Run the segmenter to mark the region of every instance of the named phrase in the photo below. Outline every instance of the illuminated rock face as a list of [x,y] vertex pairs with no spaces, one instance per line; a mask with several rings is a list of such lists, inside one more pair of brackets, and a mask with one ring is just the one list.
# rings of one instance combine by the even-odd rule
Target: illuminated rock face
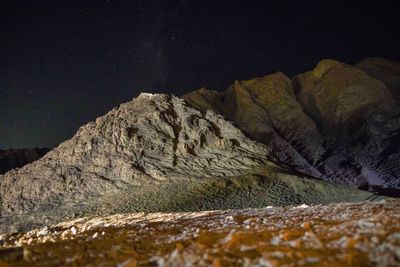
[[[233,121],[242,129],[251,135],[254,139],[267,145],[278,160],[294,167],[298,170],[306,174],[316,177],[321,177],[319,171],[312,166],[311,162],[315,161],[324,152],[322,148],[322,139],[315,124],[312,119],[305,114],[302,107],[296,100],[291,80],[282,73],[278,72],[261,78],[257,78],[247,81],[237,81],[224,92],[220,94],[204,89],[192,92],[182,97],[195,107],[204,111],[210,108],[214,107],[215,103],[220,103],[213,108],[216,112],[220,112],[228,119]],[[304,147],[303,154],[300,153],[300,147]]]
[[400,140],[400,111],[398,102],[394,99],[400,79],[399,64],[381,59],[367,59],[359,63],[356,67],[333,60],[321,60],[313,70],[296,76],[290,79],[280,72],[246,81],[237,81],[225,91],[221,93],[204,88],[182,96],[193,106],[204,111],[210,109],[220,113],[234,122],[256,140],[269,146],[276,158],[303,173],[332,182],[356,186],[370,182],[396,188],[400,188],[400,149],[398,140]]
[[185,105],[183,100],[173,96],[144,94],[79,129],[75,136],[51,151],[42,159],[19,170],[9,172],[0,178],[3,211],[22,212],[39,209],[41,204],[55,204],[67,197],[79,200],[91,195],[96,196],[110,191],[131,186],[141,186],[162,181],[182,179],[189,177],[201,179],[213,176],[229,176],[240,175],[263,164],[268,156],[268,149],[244,136],[240,130],[213,112],[202,113]]
[[20,169],[11,171],[0,177],[1,208],[0,231],[7,231],[13,227],[20,227],[24,229],[76,217],[98,214],[110,214],[118,212],[151,211],[188,211],[285,205],[307,203],[326,203],[342,201],[355,201],[374,198],[370,193],[329,184],[309,178],[279,163],[275,153],[271,153],[273,148],[250,139],[238,128],[213,111],[202,112],[187,105],[184,100],[170,95],[157,94],[151,95],[142,93],[139,97],[114,109],[105,115],[81,127],[72,139],[64,142],[49,152],[41,159]]

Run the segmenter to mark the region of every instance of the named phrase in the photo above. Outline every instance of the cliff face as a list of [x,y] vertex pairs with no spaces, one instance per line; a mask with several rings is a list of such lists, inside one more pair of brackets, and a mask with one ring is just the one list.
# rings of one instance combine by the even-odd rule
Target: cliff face
[[[279,163],[273,148],[250,139],[238,128],[213,111],[202,112],[187,105],[184,100],[168,95],[157,95],[141,94],[138,98],[124,104],[93,122],[81,127],[74,137],[49,152],[42,158],[20,169],[10,171],[0,177],[1,211],[0,230],[6,231],[15,227],[27,228],[70,218],[96,214],[109,214],[114,212],[201,210],[251,207],[308,203],[326,203],[340,201],[355,201],[374,198],[373,194],[324,183],[307,177]],[[305,119],[313,126],[312,121],[303,115],[300,119]],[[282,138],[277,141],[287,145]],[[275,131],[271,123],[271,131]]]
[[10,170],[15,168],[19,168],[36,160],[37,160],[46,154],[50,150],[46,148],[35,148],[31,149],[14,149],[0,150],[0,175]]
[[397,91],[399,73],[398,64],[380,59],[367,59],[354,66],[332,60],[322,60],[313,70],[296,76],[290,79],[281,72],[246,81],[237,81],[225,91],[220,93],[203,88],[181,96],[194,106],[204,111],[210,109],[220,113],[234,122],[256,140],[269,146],[278,159],[303,173],[332,182],[356,186],[360,186],[367,183],[399,188],[400,162],[399,146],[400,112],[399,105],[393,96]]

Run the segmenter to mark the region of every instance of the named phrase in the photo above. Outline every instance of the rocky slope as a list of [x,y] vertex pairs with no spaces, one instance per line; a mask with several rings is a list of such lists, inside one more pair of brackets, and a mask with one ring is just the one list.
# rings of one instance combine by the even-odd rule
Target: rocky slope
[[[289,147],[282,137],[274,144],[264,145],[251,140],[239,129],[213,111],[201,112],[187,105],[185,101],[174,96],[141,94],[138,98],[126,103],[80,128],[74,137],[49,152],[41,159],[23,167],[0,176],[0,232],[31,228],[64,220],[68,218],[97,214],[108,214],[116,212],[202,210],[251,207],[308,203],[326,203],[338,201],[356,201],[376,198],[373,194],[321,182],[295,171],[280,163],[275,163],[283,156],[273,150],[280,142]],[[305,120],[314,127],[311,119],[304,115],[286,120]],[[309,163],[302,158],[298,165]],[[292,97],[293,92],[287,95]]]
[[0,149],[0,174],[3,174],[8,171],[15,168],[19,168],[36,160],[37,160],[46,154],[50,150],[46,148],[34,148],[32,149],[10,149],[4,150]]
[[331,182],[356,186],[368,184],[396,188],[400,188],[400,107],[394,96],[398,95],[399,77],[399,63],[374,58],[365,60],[354,66],[333,60],[322,60],[313,70],[296,76],[291,79],[280,72],[246,81],[237,81],[222,93],[204,88],[182,96],[193,106],[201,110],[214,110],[235,123],[253,138],[271,148],[271,153],[279,160],[301,172]]

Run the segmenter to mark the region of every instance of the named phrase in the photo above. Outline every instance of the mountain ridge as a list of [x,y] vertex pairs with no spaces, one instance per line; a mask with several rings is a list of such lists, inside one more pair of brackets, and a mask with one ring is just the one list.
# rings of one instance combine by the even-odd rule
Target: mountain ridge
[[[212,109],[234,122],[256,140],[267,145],[272,143],[280,161],[284,162],[301,172],[331,182],[345,184],[358,187],[377,183],[385,187],[400,188],[399,170],[396,166],[400,163],[400,149],[397,144],[398,136],[400,136],[399,105],[393,96],[398,88],[400,73],[399,63],[377,58],[363,60],[354,66],[331,59],[321,60],[313,70],[290,78],[281,72],[244,81],[236,81],[223,92],[202,88],[181,96],[195,107],[202,110]],[[387,68],[392,72],[385,76]]]

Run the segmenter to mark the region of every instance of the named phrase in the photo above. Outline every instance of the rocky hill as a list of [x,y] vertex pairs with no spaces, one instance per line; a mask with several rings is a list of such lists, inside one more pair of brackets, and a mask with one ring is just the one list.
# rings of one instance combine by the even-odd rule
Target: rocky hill
[[0,149],[0,174],[3,174],[8,171],[15,168],[19,168],[36,160],[37,160],[46,154],[50,150],[46,148],[34,148],[32,149],[10,149],[4,150]]
[[[114,109],[105,115],[81,127],[72,139],[64,142],[49,152],[42,158],[17,170],[10,171],[0,177],[0,232],[29,228],[61,221],[70,218],[98,214],[109,214],[119,212],[150,211],[187,211],[314,203],[326,203],[342,201],[355,201],[377,198],[373,194],[354,189],[325,183],[290,168],[285,164],[279,162],[286,155],[291,153],[300,159],[295,164],[307,166],[310,174],[319,172],[310,166],[310,158],[303,157],[284,137],[283,132],[279,139],[262,144],[252,140],[238,128],[213,111],[200,111],[187,105],[184,100],[173,96],[160,94],[154,95],[142,93],[139,97]],[[319,133],[313,121],[305,113],[291,117],[283,116],[283,121],[303,121],[310,125],[309,131]],[[238,83],[228,91],[235,102],[245,98],[235,98],[235,92],[242,93],[244,86]],[[285,92],[288,99],[293,99],[293,91],[289,91],[291,82],[281,74],[277,76],[289,86]],[[293,138],[307,137],[307,133],[300,132]],[[293,100],[291,104],[301,111],[301,106]],[[262,140],[270,135],[260,135],[256,140]],[[270,123],[271,131],[279,127]],[[280,109],[276,108],[274,115],[278,116]],[[240,112],[234,116],[240,118]]]
[[394,188],[400,188],[400,108],[398,100],[400,80],[400,64],[379,58],[367,58],[354,66],[333,60],[321,60],[313,70],[290,78],[281,72],[245,81],[236,81],[229,88],[222,92],[202,88],[182,96],[186,100],[194,107],[200,110],[214,110],[233,122],[256,140],[268,146],[271,150],[271,155],[302,173],[323,179],[330,182],[355,186],[376,185]]

